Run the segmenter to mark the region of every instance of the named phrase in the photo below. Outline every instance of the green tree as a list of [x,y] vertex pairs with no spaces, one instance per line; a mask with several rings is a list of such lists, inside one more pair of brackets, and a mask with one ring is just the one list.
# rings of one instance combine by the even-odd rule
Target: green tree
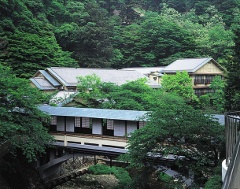
[[110,109],[143,110],[148,110],[152,108],[152,101],[154,101],[152,96],[154,93],[153,89],[146,84],[147,80],[145,79],[139,79],[135,81],[128,82],[120,86],[113,83],[102,82],[100,78],[94,74],[92,75],[88,75],[84,77],[78,77],[78,87],[79,93],[77,96],[78,100],[84,105],[88,107],[101,108]]
[[91,74],[93,75],[81,76],[80,76],[76,79],[78,79],[77,89],[78,89],[80,93],[76,96],[83,99],[83,104],[87,105],[89,107],[98,107],[103,97],[103,94],[101,90],[101,87],[103,83],[99,77],[95,74]]
[[182,97],[187,100],[197,100],[197,98],[195,94],[194,93],[193,87],[192,80],[186,71],[182,71],[184,72],[177,72],[176,74],[172,75],[168,74],[164,74],[162,77],[161,85],[162,85],[164,91],[168,92],[173,93]]
[[224,113],[225,99],[225,87],[226,83],[225,82],[220,76],[215,76],[210,85],[210,88],[213,89],[214,92],[210,95],[213,100],[213,105],[215,106],[216,110],[222,113],[223,111]]
[[0,56],[0,60],[4,60],[7,66],[11,67],[17,76],[27,78],[31,77],[37,69],[44,69],[51,66],[72,66],[76,64],[76,61],[70,58],[70,52],[65,52],[59,47],[54,36],[42,36],[35,34],[24,32],[17,32],[17,31],[13,34],[9,35],[8,40],[7,38],[8,44],[2,52]]
[[30,161],[34,160],[37,154],[44,153],[46,148],[51,142],[52,138],[42,124],[41,119],[47,119],[48,117],[44,114],[37,108],[37,104],[39,104],[42,96],[37,89],[30,87],[28,80],[18,78],[14,75],[12,73],[9,68],[4,67],[0,63],[0,86],[1,84],[0,93],[0,147],[8,149],[8,152],[14,153],[16,149],[20,149],[25,157]]
[[240,55],[239,57],[240,51],[240,30],[239,25],[238,27],[234,29],[235,35],[236,36],[234,40],[235,40],[235,47],[234,49],[235,53],[233,57],[229,58],[229,62],[226,66],[227,71],[228,70],[226,90],[225,93],[226,105],[226,109],[229,110],[238,110],[240,107],[240,84],[239,86],[240,78],[240,63],[239,65],[240,59]]
[[151,104],[150,106],[151,98],[151,97],[153,93],[153,89],[149,87],[146,83],[146,79],[137,79],[139,80],[129,82],[117,87],[109,93],[105,93],[107,99],[102,105],[103,108],[119,109],[134,110],[147,110],[151,109]]
[[154,155],[157,153],[164,155],[170,154],[169,153],[186,157],[186,159],[179,162],[182,169],[193,170],[197,179],[211,172],[211,166],[216,166],[218,162],[218,153],[222,150],[223,144],[224,129],[218,122],[211,118],[211,116],[204,114],[200,111],[194,109],[185,102],[182,98],[169,94],[164,93],[156,103],[157,109],[151,113],[147,117],[148,122],[147,125],[140,129],[135,131],[128,140],[128,153],[125,157],[128,162],[130,162],[130,168],[139,174],[134,174],[135,184],[139,183],[143,186],[136,185],[134,187],[147,188],[150,181],[146,179],[150,174],[153,167],[153,162],[149,155],[149,151]]
[[62,21],[59,28],[59,24],[56,25],[56,29],[55,31],[57,40],[61,45],[65,51],[72,52],[72,57],[78,61],[79,66],[84,67],[95,67],[99,68],[106,67],[110,67],[111,63],[110,60],[112,56],[113,51],[111,42],[110,37],[112,34],[112,28],[110,20],[107,16],[107,12],[96,3],[95,1],[91,0],[92,1],[75,2],[71,1],[67,2],[66,9],[65,19],[68,19],[68,23]]

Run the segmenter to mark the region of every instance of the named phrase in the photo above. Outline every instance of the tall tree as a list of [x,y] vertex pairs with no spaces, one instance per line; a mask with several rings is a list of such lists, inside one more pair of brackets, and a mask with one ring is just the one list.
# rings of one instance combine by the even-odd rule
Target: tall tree
[[[217,122],[214,119],[198,110],[193,109],[191,106],[187,105],[185,101],[181,98],[170,94],[163,93],[160,99],[156,103],[157,109],[151,113],[147,117],[148,122],[147,125],[140,129],[135,131],[128,140],[128,153],[125,157],[130,164],[130,168],[138,174],[134,174],[135,186],[137,188],[149,188],[150,181],[146,179],[148,178],[155,162],[150,159],[156,155],[167,155],[170,153],[177,155],[184,156],[185,160],[181,161],[182,169],[193,170],[196,176],[195,178],[200,178],[203,176],[207,176],[210,171],[211,173],[211,166],[216,166],[218,162],[218,153],[223,149],[223,144],[224,128]],[[150,151],[153,156],[148,156]]]
[[236,34],[235,41],[235,55],[233,58],[229,59],[229,63],[226,66],[227,69],[229,73],[228,72],[227,80],[226,93],[225,91],[226,97],[226,106],[227,110],[239,110],[240,106],[240,84],[239,86],[240,80],[240,28],[239,26],[235,28],[235,36]]
[[212,81],[210,85],[210,88],[213,89],[213,93],[210,94],[211,97],[213,101],[213,105],[216,109],[217,111],[222,113],[223,111],[224,113],[225,103],[226,103],[225,100],[225,93],[224,93],[225,91],[226,83],[220,76],[216,76]]
[[14,153],[16,149],[20,149],[24,156],[30,161],[34,160],[37,154],[45,152],[45,148],[49,145],[52,138],[42,124],[41,119],[47,119],[48,117],[41,112],[37,107],[37,103],[38,104],[42,98],[42,96],[37,89],[31,87],[28,80],[17,78],[9,69],[5,67],[0,64],[0,86],[1,84],[0,93],[0,144],[1,148],[6,148],[10,152]]

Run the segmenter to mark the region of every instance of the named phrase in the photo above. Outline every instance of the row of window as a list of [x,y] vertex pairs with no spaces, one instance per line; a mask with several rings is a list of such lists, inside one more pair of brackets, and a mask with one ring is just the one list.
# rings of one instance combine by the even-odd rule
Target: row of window
[[204,85],[209,84],[210,84],[214,78],[216,76],[212,75],[196,75],[194,78],[194,85],[199,84],[206,84]]
[[[92,128],[92,124],[93,124],[92,118],[82,117],[69,117],[55,116],[51,116],[51,120],[50,124],[53,126],[57,126],[58,124],[58,127],[62,127],[62,131],[64,129],[63,127],[72,128],[73,130],[73,127],[78,128]],[[105,126],[107,130],[114,130],[114,122],[118,120],[104,119],[102,119],[102,121],[101,126]],[[139,121],[138,123],[137,121],[138,128],[142,128],[145,124],[145,122],[143,121]]]

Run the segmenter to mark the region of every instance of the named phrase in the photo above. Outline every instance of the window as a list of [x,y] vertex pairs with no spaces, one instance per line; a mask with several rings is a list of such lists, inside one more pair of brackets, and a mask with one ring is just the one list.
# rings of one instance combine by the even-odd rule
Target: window
[[206,77],[205,84],[210,84],[214,78],[214,76],[212,75],[207,75]]
[[81,118],[79,117],[75,117],[75,127],[81,127]]
[[107,129],[112,130],[114,129],[114,120],[107,120]]
[[194,79],[194,85],[199,84],[205,84],[205,79],[203,75],[196,75]]
[[89,118],[87,118],[83,117],[82,120],[82,128],[90,128],[91,123],[91,119]]

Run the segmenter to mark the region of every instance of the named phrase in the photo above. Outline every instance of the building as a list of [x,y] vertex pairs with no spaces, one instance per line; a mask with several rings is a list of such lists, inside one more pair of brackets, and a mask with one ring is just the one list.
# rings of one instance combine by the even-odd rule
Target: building
[[[169,65],[164,68],[161,73],[164,74],[176,74],[176,72],[178,72],[187,71],[189,75],[192,79],[192,82],[195,93],[198,97],[207,93],[213,92],[209,87],[212,81],[215,76],[221,76],[223,79],[226,72],[226,70],[212,58],[189,58],[185,59],[180,59],[175,61]],[[161,77],[160,80],[161,82]]]
[[86,108],[62,107],[56,107],[47,105],[43,105],[38,108],[51,116],[51,121],[49,126],[50,134],[55,138],[59,145],[61,144],[66,147],[69,146],[77,146],[82,147],[83,145],[94,148],[99,150],[103,147],[103,149],[110,148],[125,149],[127,144],[127,138],[137,129],[141,128],[145,125],[145,121],[144,116],[149,112],[145,111],[125,110],[102,109]]
[[160,79],[163,74],[161,72],[163,71],[164,67],[134,67],[132,68],[123,68],[122,70],[136,71],[146,76],[152,81],[154,81],[158,83],[159,85],[160,83]]
[[78,82],[77,77],[81,76],[85,76],[95,74],[104,82],[110,82],[119,85],[142,78],[146,78],[148,80],[147,83],[150,87],[155,88],[159,88],[160,85],[156,82],[152,81],[146,76],[134,70],[123,70],[107,69],[85,68],[76,68],[56,67],[52,67],[45,70],[40,70],[36,72],[34,76],[30,79],[31,81],[31,85],[45,92],[62,91],[76,91]]

